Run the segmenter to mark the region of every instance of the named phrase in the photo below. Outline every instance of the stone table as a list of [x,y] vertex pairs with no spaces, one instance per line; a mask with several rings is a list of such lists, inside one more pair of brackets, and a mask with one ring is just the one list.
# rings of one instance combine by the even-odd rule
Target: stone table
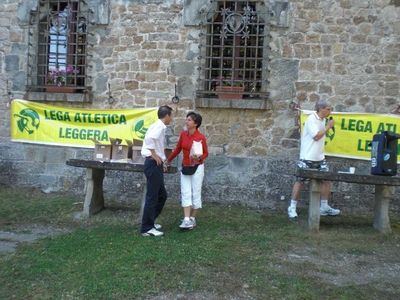
[[[98,212],[104,208],[103,180],[105,176],[105,170],[112,170],[132,172],[144,172],[144,164],[142,163],[102,162],[100,161],[90,160],[70,159],[65,162],[69,166],[86,168],[87,187],[83,210],[83,216],[87,218]],[[146,191],[146,178],[143,173],[143,178],[144,184],[140,214],[142,216],[145,201]],[[166,173],[177,173],[178,168],[174,166],[169,166]]]

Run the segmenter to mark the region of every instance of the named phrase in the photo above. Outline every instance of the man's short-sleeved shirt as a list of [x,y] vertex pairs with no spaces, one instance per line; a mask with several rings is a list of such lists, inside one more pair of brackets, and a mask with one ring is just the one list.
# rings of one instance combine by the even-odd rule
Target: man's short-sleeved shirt
[[150,149],[154,149],[157,155],[164,161],[166,160],[165,151],[165,135],[166,125],[159,119],[151,125],[148,129],[145,135],[142,148],[141,153],[143,157],[152,156]]
[[300,155],[300,159],[315,161],[322,161],[325,157],[324,152],[325,140],[325,136],[317,141],[313,139],[317,134],[317,133],[325,128],[325,119],[321,119],[316,112],[312,113],[306,120],[303,128],[303,132],[301,138]]

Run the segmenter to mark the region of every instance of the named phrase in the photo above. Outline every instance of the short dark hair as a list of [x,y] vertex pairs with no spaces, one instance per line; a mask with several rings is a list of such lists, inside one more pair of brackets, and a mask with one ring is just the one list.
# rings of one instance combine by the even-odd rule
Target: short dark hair
[[186,118],[190,116],[196,125],[196,129],[200,127],[202,123],[202,119],[201,115],[193,111],[189,112],[186,116]]
[[172,113],[172,109],[173,111],[172,107],[171,107],[167,105],[162,105],[164,106],[159,107],[158,112],[158,118],[161,119],[165,118],[168,114],[170,116]]

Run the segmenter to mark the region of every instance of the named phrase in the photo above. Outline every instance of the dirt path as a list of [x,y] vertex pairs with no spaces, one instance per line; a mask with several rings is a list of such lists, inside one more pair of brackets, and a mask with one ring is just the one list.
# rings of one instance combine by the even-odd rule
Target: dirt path
[[20,228],[17,233],[14,232],[0,231],[0,253],[11,253],[15,251],[18,244],[32,242],[40,238],[68,233],[71,230],[64,229],[60,229],[45,227],[34,226],[27,228]]

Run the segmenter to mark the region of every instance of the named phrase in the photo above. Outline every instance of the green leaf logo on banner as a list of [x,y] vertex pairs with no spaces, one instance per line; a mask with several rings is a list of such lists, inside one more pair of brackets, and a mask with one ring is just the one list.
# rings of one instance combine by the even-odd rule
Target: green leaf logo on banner
[[31,109],[27,108],[28,109],[24,109],[18,114],[14,114],[14,118],[15,117],[19,118],[17,122],[18,128],[21,132],[27,131],[29,133],[27,134],[32,134],[38,129],[40,124],[40,120],[39,116],[37,112]]
[[148,129],[151,124],[155,122],[155,121],[152,117],[146,116],[143,117],[135,120],[134,121],[132,127],[132,135],[134,139],[139,140],[143,140]]

